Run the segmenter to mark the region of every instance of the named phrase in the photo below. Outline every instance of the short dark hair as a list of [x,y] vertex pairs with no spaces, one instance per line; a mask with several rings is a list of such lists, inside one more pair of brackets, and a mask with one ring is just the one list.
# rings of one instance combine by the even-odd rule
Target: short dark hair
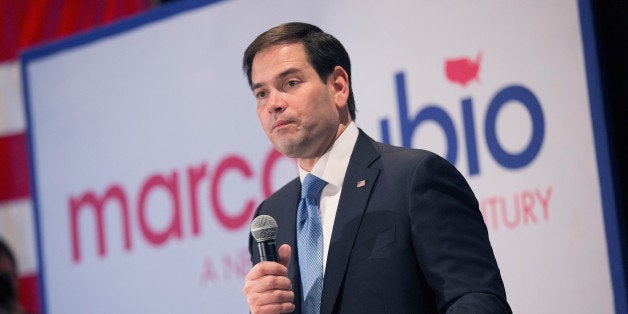
[[320,78],[324,84],[336,66],[340,66],[347,72],[349,80],[349,95],[347,103],[352,120],[355,120],[355,104],[351,84],[351,69],[349,55],[341,43],[333,36],[324,32],[318,27],[310,24],[298,22],[291,22],[282,24],[272,28],[261,34],[248,46],[244,53],[243,62],[242,67],[247,76],[249,86],[252,86],[252,80],[251,75],[253,59],[257,53],[269,47],[280,44],[291,43],[298,43],[303,45],[308,62],[312,65]]
[[5,313],[14,313],[16,303],[18,299],[17,274],[17,267],[15,258],[9,246],[0,237],[0,259],[8,259],[11,265],[10,271],[0,271],[0,312]]
[[8,245],[8,244],[4,242],[2,238],[0,238],[0,256],[4,256],[5,257],[9,260],[14,271],[18,271],[16,269],[17,267],[15,258],[12,251]]

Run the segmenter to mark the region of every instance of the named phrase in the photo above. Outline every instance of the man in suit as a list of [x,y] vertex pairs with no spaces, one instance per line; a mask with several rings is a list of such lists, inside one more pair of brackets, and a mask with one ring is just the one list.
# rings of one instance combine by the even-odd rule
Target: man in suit
[[[253,266],[247,275],[243,290],[252,313],[438,313],[510,313],[500,274],[476,198],[462,175],[445,160],[427,151],[396,147],[376,142],[355,126],[355,105],[351,88],[351,73],[349,56],[339,41],[315,26],[303,23],[285,23],[262,33],[249,46],[244,54],[243,67],[257,102],[257,113],[264,131],[278,151],[297,160],[300,175],[260,204],[255,215],[270,215],[278,222],[277,239],[280,263],[261,261],[253,239],[249,239]],[[311,179],[324,188],[314,195],[315,202],[311,204],[301,195],[304,179],[309,190]],[[317,213],[308,216],[310,209]]]

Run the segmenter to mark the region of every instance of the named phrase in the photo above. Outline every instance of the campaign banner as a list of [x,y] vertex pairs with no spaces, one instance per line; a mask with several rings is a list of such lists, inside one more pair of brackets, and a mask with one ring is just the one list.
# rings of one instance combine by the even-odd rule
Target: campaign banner
[[607,146],[599,134],[605,127],[594,112],[601,109],[597,84],[588,2],[509,3],[486,1],[482,3],[411,1],[324,1],[313,3],[235,0],[231,1],[186,1],[165,6],[147,14],[26,53],[22,60],[32,167],[43,306],[46,313],[184,313],[247,312],[247,306],[241,290],[250,265],[247,240],[252,212],[262,200],[298,174],[295,161],[277,154],[259,126],[253,97],[240,66],[243,50],[260,32],[285,21],[302,21],[316,24],[342,41],[351,57],[358,126],[377,140],[401,146],[427,148],[447,158],[467,178],[477,197],[504,280],[510,304],[516,313],[555,313],[626,312],[624,283],[617,243],[616,221],[609,219],[615,206],[608,199]]

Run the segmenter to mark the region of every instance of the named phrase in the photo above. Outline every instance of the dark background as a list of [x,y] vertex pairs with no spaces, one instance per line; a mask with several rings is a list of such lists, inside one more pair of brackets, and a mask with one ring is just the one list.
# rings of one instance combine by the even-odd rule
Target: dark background
[[618,220],[620,229],[624,267],[625,282],[628,282],[628,243],[627,239],[628,221],[628,215],[626,208],[628,201],[628,79],[628,6],[626,1],[618,0],[592,0],[592,4],[598,51],[598,59],[600,68],[601,82],[608,132],[608,138],[616,200]]

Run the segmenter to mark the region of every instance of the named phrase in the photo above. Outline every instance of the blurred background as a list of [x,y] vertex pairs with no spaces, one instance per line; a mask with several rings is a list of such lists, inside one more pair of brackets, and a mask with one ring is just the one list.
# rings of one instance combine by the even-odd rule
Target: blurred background
[[[19,302],[27,313],[41,313],[37,251],[30,177],[26,124],[19,55],[24,51],[80,34],[168,6],[176,6],[178,1],[118,0],[84,1],[70,0],[1,0],[0,5],[0,237],[12,251],[15,258],[19,291]],[[624,265],[624,275],[628,272],[627,262],[628,246],[626,232],[628,225],[628,216],[625,209],[628,204],[628,97],[628,6],[625,1],[617,0],[591,1],[600,69],[604,113],[608,128],[606,133],[609,144],[613,185],[617,207],[617,218]]]

